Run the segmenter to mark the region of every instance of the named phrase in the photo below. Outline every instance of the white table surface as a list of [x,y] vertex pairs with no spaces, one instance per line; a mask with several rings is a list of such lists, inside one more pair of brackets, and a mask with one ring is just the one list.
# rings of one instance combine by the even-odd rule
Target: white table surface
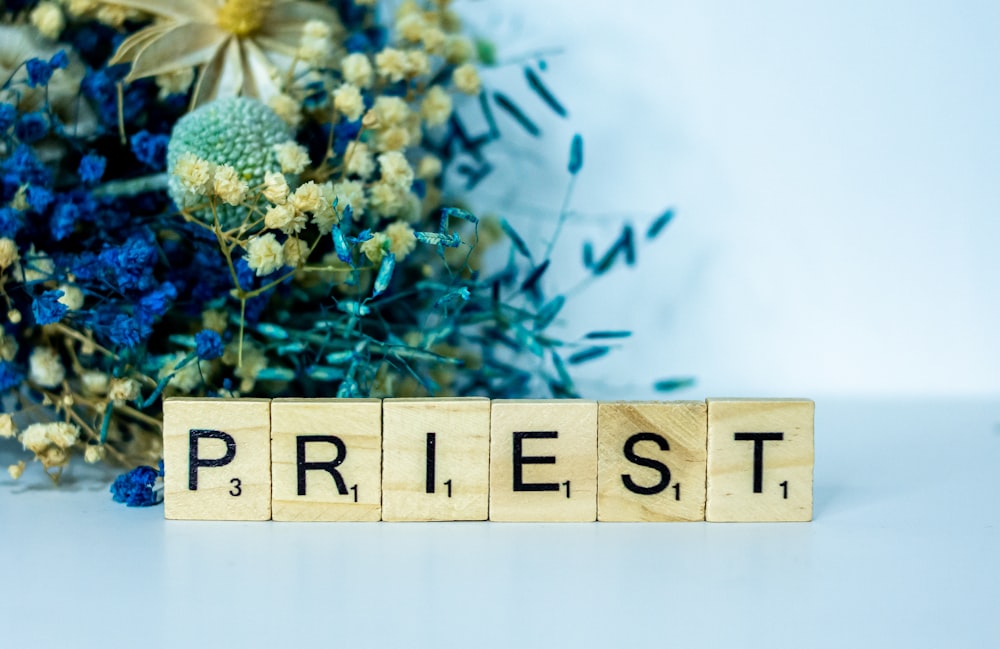
[[[305,647],[578,647],[985,647],[1000,644],[1000,402],[839,402],[817,401],[814,522],[803,524],[510,524],[490,523],[366,524],[166,522],[161,508],[129,509],[110,501],[107,478],[79,467],[60,489],[51,488],[35,464],[21,482],[0,480],[0,647]],[[0,464],[15,458],[16,445],[0,444]]]

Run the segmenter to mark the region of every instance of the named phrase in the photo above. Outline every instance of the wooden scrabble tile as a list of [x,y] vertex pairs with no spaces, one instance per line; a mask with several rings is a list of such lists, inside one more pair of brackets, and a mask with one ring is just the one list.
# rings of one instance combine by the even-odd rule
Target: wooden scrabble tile
[[678,402],[600,402],[598,412],[598,521],[701,521],[705,519],[707,414],[705,401],[682,401]]
[[379,521],[381,513],[381,399],[274,399],[271,408],[272,512],[275,521]]
[[490,400],[483,398],[431,398],[427,399],[385,399],[383,403],[383,450],[382,517],[384,521],[434,521],[487,520],[489,507]]
[[809,521],[812,517],[813,440],[814,402],[805,400],[708,399],[708,422],[707,521]]
[[211,399],[175,398],[164,401],[163,451],[164,455],[164,516],[169,519],[226,520],[269,520],[271,515],[270,408],[270,399]]
[[596,515],[597,467],[597,402],[583,400],[494,400],[491,409],[490,493],[490,521],[595,521]]

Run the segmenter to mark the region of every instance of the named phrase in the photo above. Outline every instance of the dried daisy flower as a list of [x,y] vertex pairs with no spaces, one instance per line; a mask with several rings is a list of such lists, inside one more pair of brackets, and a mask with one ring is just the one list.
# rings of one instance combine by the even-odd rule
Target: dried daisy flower
[[323,3],[294,0],[209,0],[154,3],[147,0],[116,0],[118,5],[154,15],[157,19],[152,25],[132,35],[121,44],[110,64],[133,63],[126,82],[196,66],[200,73],[192,97],[192,105],[198,105],[220,97],[244,96],[268,99],[279,92],[276,71],[288,69],[299,49],[301,38],[307,26],[315,22],[339,33],[342,29],[337,13]]

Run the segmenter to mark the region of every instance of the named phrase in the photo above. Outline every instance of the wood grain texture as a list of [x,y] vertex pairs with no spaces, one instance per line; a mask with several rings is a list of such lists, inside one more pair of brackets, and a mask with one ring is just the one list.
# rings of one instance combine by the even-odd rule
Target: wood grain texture
[[[268,520],[271,516],[271,484],[269,399],[210,399],[174,398],[164,401],[164,516],[168,519],[213,520]],[[225,464],[218,466],[201,465],[214,461]],[[191,489],[193,471],[196,489]],[[192,442],[194,446],[194,459],[192,463]]]
[[[271,408],[272,498],[272,514],[275,521],[379,521],[381,514],[381,399],[274,399]],[[299,495],[300,475],[305,494]],[[316,465],[338,463],[328,469]],[[339,484],[334,474],[340,477]]]
[[[494,400],[491,407],[490,521],[594,521],[596,517],[597,469],[597,402],[584,400]],[[515,460],[520,449],[521,463]]]
[[386,521],[438,521],[487,520],[489,507],[490,401],[484,398],[428,398],[424,399],[384,399],[383,404],[383,453],[382,518]]
[[814,443],[814,402],[807,400],[708,399],[708,458],[706,519],[710,521],[808,521],[812,519]]
[[[705,519],[707,418],[706,403],[702,401],[652,402],[600,402],[598,410],[598,521],[701,521]],[[629,460],[628,453],[648,463],[642,464]],[[659,463],[650,467],[649,461]]]

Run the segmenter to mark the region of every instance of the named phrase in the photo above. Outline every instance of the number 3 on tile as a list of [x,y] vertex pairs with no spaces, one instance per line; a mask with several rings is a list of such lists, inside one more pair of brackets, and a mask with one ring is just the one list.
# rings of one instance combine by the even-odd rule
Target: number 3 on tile
[[229,481],[233,488],[229,492],[230,495],[234,497],[238,497],[242,494],[242,490],[241,481],[239,478],[234,478]]

